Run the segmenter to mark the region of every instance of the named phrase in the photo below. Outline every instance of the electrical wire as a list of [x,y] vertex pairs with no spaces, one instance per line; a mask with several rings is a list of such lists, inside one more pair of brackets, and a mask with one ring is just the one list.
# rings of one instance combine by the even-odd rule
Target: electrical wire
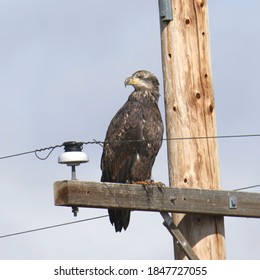
[[239,188],[237,189],[232,190],[234,191],[238,191],[250,189],[256,188],[260,187],[260,184],[256,185],[254,185],[246,187]]
[[[85,145],[94,144],[101,145],[99,146],[103,147],[103,145],[107,143],[136,142],[145,142],[162,140],[163,141],[174,141],[189,140],[218,139],[239,138],[245,138],[260,137],[260,134],[241,134],[237,135],[229,135],[209,136],[187,137],[166,138],[160,139],[135,140],[131,140],[113,141],[114,142],[108,141],[98,141],[94,139],[92,140],[94,141],[80,142]],[[58,145],[42,148],[37,149],[33,150],[5,156],[0,157],[0,160],[26,155],[33,153],[34,153],[37,158],[41,160],[46,160],[50,155],[56,148],[60,148],[64,146],[64,143]],[[44,157],[40,157],[38,153],[49,150],[50,150],[48,154]]]
[[[45,148],[35,150],[34,153],[37,158],[41,160],[46,160],[50,155],[53,151],[53,150],[57,148],[60,148],[65,145],[63,144],[59,145],[57,145]],[[50,150],[50,152],[44,157],[40,157],[37,153],[39,152],[46,151],[46,150]]]
[[[46,160],[50,155],[53,151],[54,149],[59,148],[65,145],[63,144],[59,145],[57,145],[44,148],[41,148],[34,150],[18,153],[0,157],[0,160],[7,159],[9,158],[21,156],[29,154],[34,153],[37,158],[41,160]],[[37,154],[40,152],[46,151],[49,150],[51,151],[45,157],[41,157]]]
[[0,236],[0,239],[14,236],[21,235],[34,232],[50,229],[60,227],[69,225],[78,223],[85,222],[102,218],[107,217],[109,216],[107,215],[102,215],[104,216],[100,216],[89,218],[76,221],[64,223],[50,226],[38,228],[25,231],[18,232],[10,234]]
[[111,143],[138,142],[145,142],[162,140],[163,141],[171,141],[190,140],[195,140],[214,139],[219,139],[238,138],[243,138],[260,137],[260,134],[256,133],[257,134],[244,134],[232,135],[228,135],[208,136],[204,136],[184,137],[177,137],[169,138],[157,139],[159,138],[154,139],[150,139],[130,140],[125,140],[111,141],[98,141],[94,139],[93,140],[95,141],[83,142],[83,144],[97,144],[101,146],[102,146],[107,143]]
[[192,140],[209,139],[219,139],[236,138],[247,138],[256,137],[260,137],[260,134],[239,134],[237,135],[228,135],[210,136],[206,136],[188,137],[179,137],[167,139],[163,139],[163,140],[168,141],[186,140]]

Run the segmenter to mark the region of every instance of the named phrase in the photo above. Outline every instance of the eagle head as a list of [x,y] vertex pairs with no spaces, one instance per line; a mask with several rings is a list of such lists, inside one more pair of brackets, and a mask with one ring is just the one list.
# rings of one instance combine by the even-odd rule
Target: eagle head
[[155,75],[148,71],[144,70],[140,70],[136,72],[132,75],[133,76],[127,78],[124,83],[126,85],[124,86],[131,85],[134,87],[136,91],[142,91],[140,92],[150,93],[155,99],[157,102],[160,95],[159,92],[159,82]]

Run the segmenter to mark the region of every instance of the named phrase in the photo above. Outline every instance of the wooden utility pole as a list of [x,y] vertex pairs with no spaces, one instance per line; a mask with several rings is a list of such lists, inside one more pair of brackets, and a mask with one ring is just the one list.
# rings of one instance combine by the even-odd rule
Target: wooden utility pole
[[[220,176],[217,143],[216,139],[196,139],[196,137],[217,135],[216,126],[216,119],[213,86],[210,52],[210,45],[208,21],[208,4],[206,0],[171,0],[173,20],[169,21],[161,16],[161,29],[162,57],[164,81],[167,138],[194,138],[189,140],[168,141],[169,182],[171,187],[183,187],[210,189],[220,189]],[[222,216],[212,216],[196,214],[173,214],[173,220],[200,259],[225,259],[224,221]],[[175,242],[175,259],[181,259],[185,258],[183,251]]]

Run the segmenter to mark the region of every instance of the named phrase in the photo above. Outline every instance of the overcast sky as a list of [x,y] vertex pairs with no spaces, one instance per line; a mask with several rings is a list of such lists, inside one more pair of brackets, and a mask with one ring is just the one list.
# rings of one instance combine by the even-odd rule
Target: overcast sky
[[[103,140],[110,120],[126,100],[132,89],[124,87],[124,79],[137,70],[146,69],[156,74],[161,83],[160,108],[164,116],[164,111],[158,4],[158,0],[112,0],[108,1],[70,0],[0,0],[0,83],[1,97],[0,125],[1,129],[0,157],[63,143],[69,140],[82,141]],[[260,133],[260,85],[259,81],[260,65],[260,20],[259,16],[260,0],[209,0],[212,62],[217,115],[218,135],[224,135]],[[128,230],[122,233],[115,233],[107,218],[0,239],[0,259],[173,259],[172,239],[162,224],[162,217],[157,213],[133,212]],[[105,209],[81,209],[77,218],[73,217],[70,208],[53,206],[53,182],[70,178],[70,169],[56,162],[63,149],[56,149],[46,161],[40,161],[32,154],[0,160],[1,180],[1,195],[0,236],[4,235],[107,214]],[[224,189],[233,189],[260,184],[260,137],[239,139],[235,138],[219,140],[219,147],[222,183]],[[228,259],[260,259],[260,220],[241,218],[225,218],[226,243]],[[102,149],[99,145],[85,145],[84,150],[90,158],[90,162],[77,168],[77,179],[88,181],[99,181],[101,173],[99,165]],[[155,163],[153,174],[154,180],[168,183],[166,148],[165,141]],[[259,192],[260,188],[249,190]]]

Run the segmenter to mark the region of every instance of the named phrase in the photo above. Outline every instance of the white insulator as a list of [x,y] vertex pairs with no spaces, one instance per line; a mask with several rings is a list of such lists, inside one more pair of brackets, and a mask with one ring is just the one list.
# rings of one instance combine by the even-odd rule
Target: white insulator
[[69,151],[62,153],[58,158],[58,163],[62,164],[66,164],[69,166],[77,166],[83,163],[85,163],[89,161],[87,154],[81,151]]

